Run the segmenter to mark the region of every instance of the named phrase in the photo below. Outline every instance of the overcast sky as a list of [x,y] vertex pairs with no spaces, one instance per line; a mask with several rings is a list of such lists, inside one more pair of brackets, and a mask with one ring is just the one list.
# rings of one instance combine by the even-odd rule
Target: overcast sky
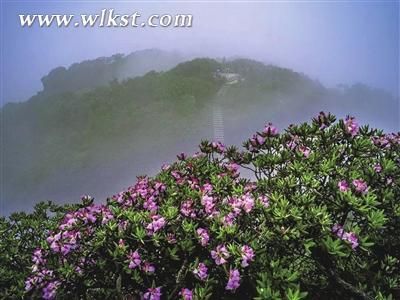
[[[362,82],[398,95],[399,77],[399,2],[395,1],[322,2],[238,2],[159,2],[56,1],[10,1],[4,0],[1,13],[3,101],[24,101],[42,88],[40,78],[57,66],[68,66],[75,62],[118,53],[125,53],[148,48],[158,48],[168,50],[178,50],[184,53],[193,53],[203,56],[244,56],[290,68],[304,73],[328,86],[344,83]],[[98,13],[104,8],[114,8],[117,13],[126,14],[138,12],[143,16],[154,14],[193,14],[193,28],[76,28],[72,26],[68,28],[21,28],[18,14],[37,14],[54,13],[67,14]]]

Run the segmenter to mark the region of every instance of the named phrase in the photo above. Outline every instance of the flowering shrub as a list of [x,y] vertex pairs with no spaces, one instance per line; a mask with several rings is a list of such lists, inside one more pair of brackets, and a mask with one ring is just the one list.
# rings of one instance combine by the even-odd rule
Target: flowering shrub
[[[25,281],[25,297],[51,299],[89,298],[168,299],[330,299],[392,299],[399,296],[400,276],[400,201],[400,135],[386,135],[379,131],[359,126],[353,117],[335,123],[335,117],[321,113],[311,124],[292,125],[282,134],[271,123],[244,143],[244,150],[205,141],[200,144],[200,152],[191,157],[181,154],[175,164],[163,166],[161,172],[153,178],[140,177],[135,185],[108,199],[106,204],[95,204],[90,196],[85,196],[80,207],[67,212],[57,225],[45,230],[46,236],[32,253],[31,270]],[[239,174],[243,169],[251,170],[253,176],[247,179]]]

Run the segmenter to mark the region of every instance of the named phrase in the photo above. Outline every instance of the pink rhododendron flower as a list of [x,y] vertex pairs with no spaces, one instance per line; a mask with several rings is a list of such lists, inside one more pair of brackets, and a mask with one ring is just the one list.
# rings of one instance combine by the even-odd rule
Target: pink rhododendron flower
[[320,126],[319,129],[322,130],[323,130],[329,126],[330,124],[329,120],[324,112],[320,112],[318,116],[315,118],[314,119],[319,125]]
[[193,294],[191,290],[186,288],[182,288],[179,294],[181,295],[183,300],[192,300],[193,298]]
[[355,189],[358,193],[365,194],[368,192],[368,186],[364,180],[360,179],[354,179],[352,183],[355,188]]
[[352,249],[356,249],[359,245],[358,238],[355,234],[356,233],[351,232],[347,232],[343,234],[343,239],[348,241],[351,245]]
[[160,192],[160,193],[165,191],[166,189],[166,185],[164,183],[157,181],[155,184],[154,188],[159,192]]
[[202,190],[205,194],[208,194],[212,192],[213,188],[213,186],[209,183],[207,183],[203,185]]
[[216,152],[222,154],[225,150],[225,145],[223,144],[219,141],[215,142],[212,142],[212,146]]
[[210,238],[207,230],[202,228],[198,228],[197,231],[196,231],[200,239],[200,242],[202,246],[206,246],[208,244],[209,240],[209,238]]
[[181,214],[187,217],[195,218],[196,216],[196,214],[193,209],[193,202],[192,200],[188,200],[181,203],[181,207],[180,210]]
[[382,170],[382,169],[381,165],[378,163],[374,165],[373,168],[376,173],[380,173]]
[[241,199],[234,197],[230,197],[232,198],[229,198],[228,202],[231,207],[232,208],[235,215],[239,215],[240,214],[243,203],[242,203]]
[[197,276],[199,279],[204,281],[207,278],[208,274],[207,275],[208,269],[204,263],[199,263],[197,268],[193,270],[193,274]]
[[150,196],[149,198],[145,200],[143,204],[143,208],[149,211],[154,213],[155,212],[158,210],[158,206],[153,196]]
[[223,222],[226,227],[227,226],[232,226],[234,223],[236,215],[235,214],[231,212],[232,213],[228,213],[225,217],[224,215]]
[[51,300],[56,298],[56,291],[58,287],[60,284],[60,282],[56,281],[51,281],[53,282],[49,282],[43,289],[43,293],[42,295],[43,299],[47,300]]
[[160,299],[162,295],[161,291],[161,287],[156,287],[158,288],[148,288],[146,293],[143,295],[143,299],[146,300],[160,300]]
[[171,166],[168,164],[163,164],[162,166],[162,170],[165,171],[169,170]]
[[110,220],[114,219],[114,217],[112,213],[108,208],[104,207],[104,208],[102,212],[102,216],[103,216],[102,220],[102,224],[105,224],[109,222]]
[[261,204],[265,207],[269,207],[269,198],[267,196],[263,195],[260,195],[262,196],[258,196],[260,197],[258,198]]
[[340,224],[335,224],[332,228],[332,232],[336,234],[339,238],[345,241],[349,242],[353,250],[357,248],[359,245],[358,239],[354,232],[348,232],[344,231],[343,226],[339,225]]
[[251,194],[246,194],[242,196],[243,206],[243,210],[247,213],[248,213],[253,209],[254,205],[254,199]]
[[254,256],[255,256],[253,249],[247,245],[243,245],[241,249],[242,255],[242,264],[241,262],[242,267],[247,267],[249,264],[249,262],[254,260]]
[[257,187],[256,183],[252,182],[250,182],[246,184],[244,189],[245,193],[251,192],[255,190]]
[[260,149],[261,146],[265,143],[265,139],[261,136],[255,133],[249,141],[251,146],[251,150],[256,150]]
[[338,183],[338,187],[341,192],[347,192],[349,190],[349,186],[347,182],[344,180],[343,180]]
[[73,247],[69,244],[62,244],[60,248],[60,251],[63,256],[67,255],[70,251],[71,252],[72,249],[73,251]]
[[234,174],[238,174],[238,171],[240,167],[238,164],[234,163],[230,163],[226,165],[227,169]]
[[217,249],[211,251],[211,255],[217,265],[221,265],[226,263],[228,258],[230,257],[229,253],[226,248],[225,245],[219,245],[215,248]]
[[308,158],[311,152],[311,149],[309,147],[301,146],[300,145],[299,150],[306,158]]
[[142,270],[147,273],[154,273],[155,271],[155,266],[152,264],[148,262],[145,262],[142,267]]
[[240,285],[240,274],[238,270],[236,269],[232,270],[230,270],[228,283],[227,284],[225,288],[227,290],[236,290]]
[[32,256],[32,260],[35,265],[38,265],[46,263],[46,261],[43,257],[43,254],[42,249],[39,248],[34,251]]
[[345,126],[346,132],[353,136],[353,137],[357,135],[359,131],[359,127],[357,122],[356,121],[354,117],[347,116],[345,122]]
[[138,251],[138,250],[134,251],[135,252],[130,251],[129,255],[128,253],[129,265],[129,269],[133,269],[139,266],[140,266],[141,262],[141,257]]
[[152,235],[164,227],[166,223],[165,219],[159,215],[155,215],[153,216],[152,217],[152,221],[149,225],[148,223],[147,227],[146,227],[148,235]]
[[181,174],[177,171],[175,170],[171,172],[171,175],[177,180],[181,179]]
[[205,207],[205,211],[207,214],[211,214],[213,212],[215,204],[214,201],[213,197],[206,195],[204,195],[201,200],[201,204]]
[[266,135],[266,136],[270,136],[272,137],[278,135],[278,130],[275,126],[274,127],[272,123],[268,123],[265,127],[263,131]]
[[265,140],[262,136],[258,135],[257,135],[256,139],[258,144],[261,145],[263,145],[265,142]]

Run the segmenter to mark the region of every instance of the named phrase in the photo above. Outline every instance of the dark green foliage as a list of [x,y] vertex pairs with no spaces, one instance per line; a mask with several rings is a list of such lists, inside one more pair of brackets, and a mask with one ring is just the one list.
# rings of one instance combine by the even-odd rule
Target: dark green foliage
[[50,202],[46,203],[43,202],[36,205],[33,213],[14,213],[7,218],[1,217],[0,222],[0,299],[12,299],[22,298],[24,294],[23,286],[26,279],[29,275],[31,271],[31,260],[33,251],[38,248],[43,247],[46,243],[46,238],[50,231],[56,228],[59,222],[66,212],[77,207],[73,205],[58,206]]

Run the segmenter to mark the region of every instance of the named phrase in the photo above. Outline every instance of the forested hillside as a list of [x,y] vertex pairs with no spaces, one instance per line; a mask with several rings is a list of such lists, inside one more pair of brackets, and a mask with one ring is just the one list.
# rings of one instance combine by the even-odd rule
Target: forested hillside
[[[5,105],[1,112],[3,128],[4,186],[3,200],[5,212],[26,208],[24,204],[50,199],[66,202],[84,193],[90,193],[96,196],[104,196],[121,189],[132,181],[135,176],[146,173],[154,173],[160,164],[170,160],[180,151],[193,151],[201,138],[213,139],[212,115],[215,103],[221,106],[224,119],[225,141],[229,144],[238,144],[255,128],[267,121],[274,121],[280,128],[292,122],[304,121],[322,110],[330,110],[341,116],[349,113],[357,115],[361,121],[390,131],[397,126],[398,101],[388,94],[360,85],[337,89],[328,89],[303,74],[290,70],[245,59],[223,62],[204,58],[182,63],[169,71],[161,72],[152,71],[142,76],[124,80],[98,81],[101,86],[91,89],[92,83],[82,81],[83,89],[77,88],[77,82],[70,82],[68,78],[76,78],[72,66],[58,82],[53,75],[48,78],[43,92],[22,103]],[[240,74],[241,82],[227,86],[223,79],[216,76],[217,70]],[[100,73],[102,69],[114,66],[121,57],[97,62],[99,71],[90,71],[94,74]],[[65,88],[78,90],[61,92]],[[376,118],[377,114],[386,118]]]
[[78,63],[74,63],[68,68],[62,67],[58,67],[49,72],[50,73],[42,78],[43,89],[43,93],[48,94],[56,94],[64,92],[75,92],[81,90],[87,90],[108,84],[110,81],[136,77],[141,76],[150,71],[165,71],[171,69],[179,63],[184,61],[184,57],[180,54],[176,52],[168,52],[155,49],[136,51],[128,55],[116,54],[110,57],[102,57],[92,60],[88,60]]

